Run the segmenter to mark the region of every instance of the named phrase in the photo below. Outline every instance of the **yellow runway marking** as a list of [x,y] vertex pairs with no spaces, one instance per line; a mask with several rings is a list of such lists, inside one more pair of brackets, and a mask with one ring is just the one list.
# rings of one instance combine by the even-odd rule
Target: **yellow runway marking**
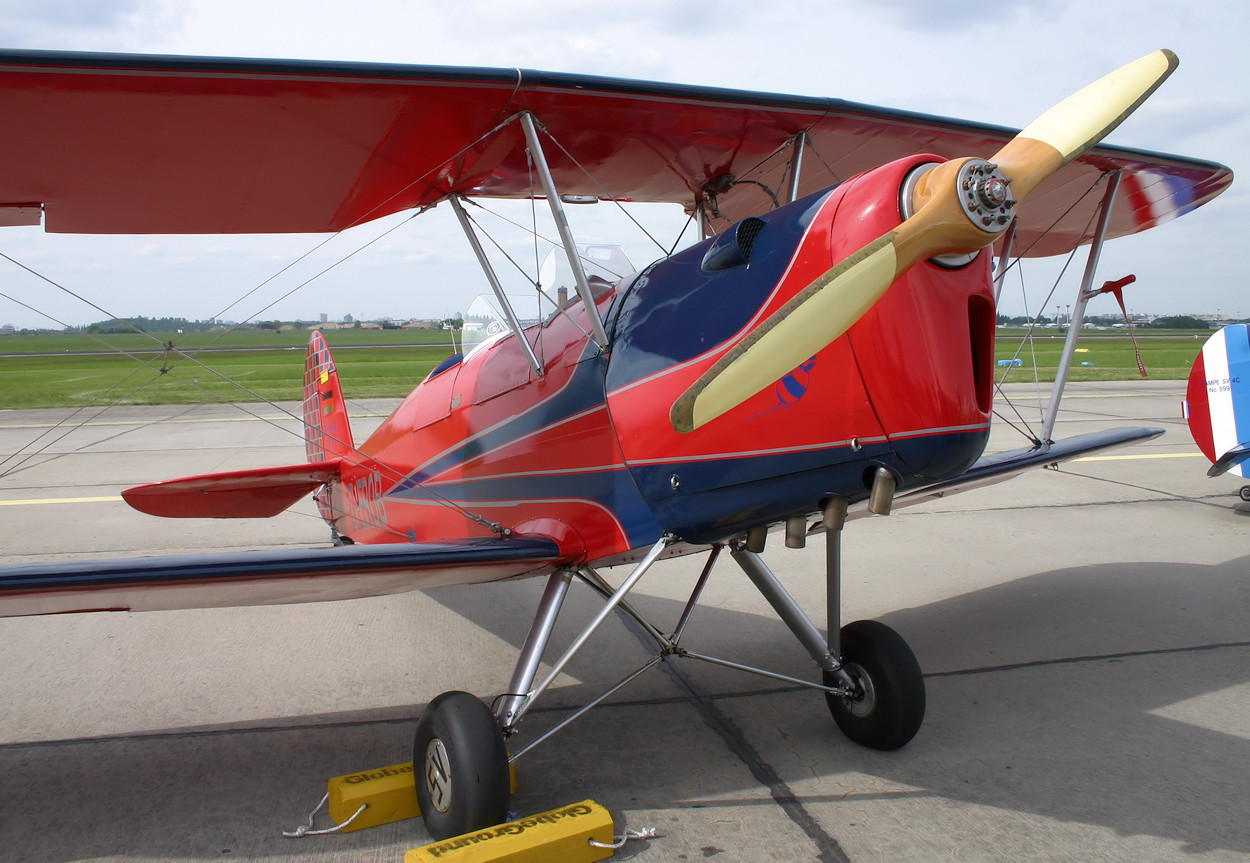
[[66,498],[54,498],[7,500],[0,500],[0,506],[40,505],[49,504],[88,503],[113,502],[118,502],[123,500],[119,494],[109,496]]
[[1197,452],[1193,453],[1138,454],[1128,455],[1089,456],[1073,459],[1078,462],[1091,461],[1141,460],[1148,459],[1187,458],[1202,457],[1202,453]]
[[[1146,398],[1156,396],[1184,396],[1185,391],[1184,387],[1178,387],[1175,392],[1135,393],[1130,392],[1118,393],[1085,393],[1065,392],[1062,400],[1075,399],[1125,398]],[[1022,401],[1018,397],[1016,401]]]
[[[206,418],[174,418],[158,420],[137,420],[91,421],[79,424],[57,423],[0,424],[0,430],[33,429],[67,427],[77,428],[82,427],[152,426],[182,424],[197,424],[247,422],[302,422],[302,417],[297,414],[273,416],[253,416]],[[349,414],[351,420],[381,418],[382,414]]]
[[[181,424],[193,424],[259,421],[275,422],[280,421],[298,421],[300,417],[290,416],[258,417],[245,417],[195,418],[134,421],[119,420],[115,421],[91,421],[79,424],[74,424],[72,428],[89,427],[150,426]],[[0,430],[68,427],[69,423],[32,423],[28,424],[0,424]]]

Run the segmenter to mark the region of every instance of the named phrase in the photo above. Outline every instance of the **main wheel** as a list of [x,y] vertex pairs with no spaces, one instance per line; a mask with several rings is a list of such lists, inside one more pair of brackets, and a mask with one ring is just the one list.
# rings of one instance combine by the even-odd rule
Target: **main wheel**
[[509,770],[503,737],[495,718],[484,703],[469,693],[452,690],[437,696],[428,706],[417,726],[413,761],[416,772],[416,791],[424,820],[431,837],[440,840],[500,823],[505,820],[509,793]]
[[[879,750],[895,750],[909,742],[919,730],[925,712],[925,691],[922,673],[914,655],[904,640],[894,630],[877,621],[865,620],[851,623],[841,629],[841,646],[845,668],[856,682],[858,692],[855,697],[842,697],[827,692],[826,697],[831,714],[842,732],[851,740],[866,747]],[[824,685],[835,685],[835,678],[828,672],[824,672]]]
[[1250,502],[1250,485],[1240,487],[1239,494],[1241,500],[1244,501]]

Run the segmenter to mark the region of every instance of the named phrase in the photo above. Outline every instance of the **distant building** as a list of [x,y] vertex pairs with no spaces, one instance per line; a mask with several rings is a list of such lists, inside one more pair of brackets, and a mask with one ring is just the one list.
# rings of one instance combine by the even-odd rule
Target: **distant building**
[[[488,329],[493,323],[497,327],[507,328],[507,318],[495,296],[482,294],[478,296],[469,306],[464,318],[467,329],[469,323],[478,323]],[[509,302],[521,325],[526,326],[539,322],[542,314],[537,295],[508,295]]]

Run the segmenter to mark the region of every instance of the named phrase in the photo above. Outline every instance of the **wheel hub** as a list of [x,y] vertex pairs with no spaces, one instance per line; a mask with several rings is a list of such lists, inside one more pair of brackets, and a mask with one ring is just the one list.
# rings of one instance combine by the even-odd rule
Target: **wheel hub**
[[433,738],[426,747],[424,776],[431,805],[440,812],[446,813],[451,806],[452,790],[449,758],[441,739]]
[[843,700],[847,708],[853,716],[861,718],[870,715],[876,707],[876,693],[871,678],[867,675],[862,667],[849,662],[845,667],[856,683],[857,693],[856,697],[844,697]]

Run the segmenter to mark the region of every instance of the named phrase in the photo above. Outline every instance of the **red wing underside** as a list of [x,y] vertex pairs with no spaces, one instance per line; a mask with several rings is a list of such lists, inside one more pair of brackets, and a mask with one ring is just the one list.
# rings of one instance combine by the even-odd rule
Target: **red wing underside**
[[[7,124],[0,146],[0,224],[36,224],[41,206],[48,231],[98,233],[330,232],[401,210],[435,202],[448,194],[528,198],[533,192],[520,129],[510,118],[531,111],[555,142],[546,148],[558,189],[565,194],[693,205],[707,181],[732,174],[780,191],[786,186],[790,143],[800,131],[810,137],[800,191],[812,192],[898,157],[925,152],[945,157],[993,154],[1014,130],[821,98],[799,97],[517,70],[22,52],[0,52],[0,112]],[[1056,174],[1029,199],[1017,243],[1033,256],[1065,252],[1082,242],[1099,195],[1085,195],[1105,170],[1120,169],[1124,174],[1108,237],[1133,233],[1187,212],[1219,194],[1231,181],[1231,171],[1213,163],[1100,146]],[[736,221],[771,204],[761,187],[746,182],[718,195],[720,211]]]

